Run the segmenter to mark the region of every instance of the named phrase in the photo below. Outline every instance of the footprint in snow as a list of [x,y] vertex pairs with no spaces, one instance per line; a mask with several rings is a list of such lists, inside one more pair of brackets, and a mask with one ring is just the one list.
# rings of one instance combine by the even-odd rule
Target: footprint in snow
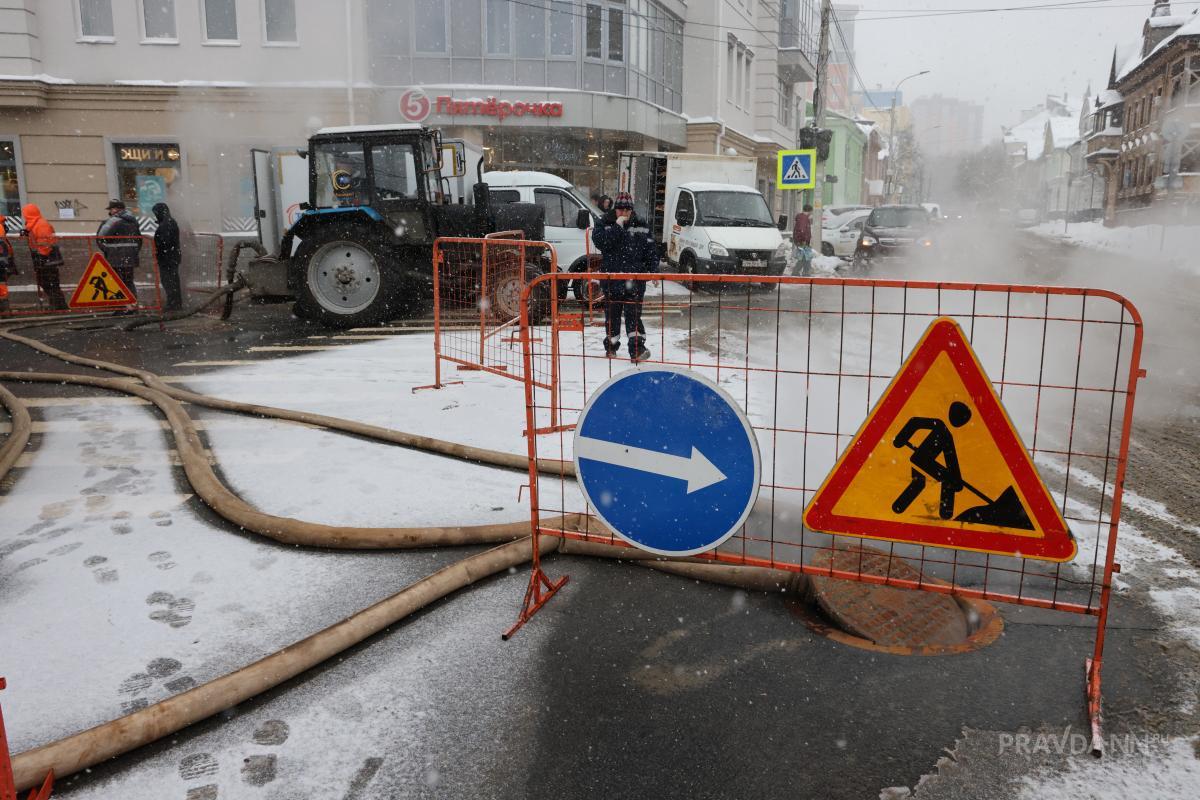
[[124,698],[121,703],[122,714],[129,714],[149,706],[151,701],[146,694],[157,681],[169,695],[178,694],[195,686],[196,682],[188,675],[176,675],[182,668],[182,663],[175,659],[161,657],[152,660],[146,666],[145,671],[132,674],[122,681],[117,690],[118,694]]
[[177,564],[171,558],[171,554],[166,551],[158,551],[148,555],[148,560],[153,563],[159,570],[169,570],[174,568]]
[[108,563],[108,558],[100,555],[95,555],[87,558],[83,561],[84,566],[92,570],[95,580],[99,583],[104,584],[117,582],[119,577],[116,569],[103,566]]
[[[243,783],[250,786],[261,787],[273,782],[278,776],[278,758],[275,752],[253,752],[243,758],[240,770]],[[216,757],[208,752],[188,754],[179,763],[178,772],[181,779],[188,782],[211,781],[220,771],[220,765]],[[290,729],[287,723],[281,720],[266,720],[252,732],[252,745],[264,748],[274,748],[283,745],[289,737]],[[218,784],[206,782],[201,785],[188,788],[184,800],[218,800]]]
[[163,622],[174,628],[184,627],[190,623],[195,606],[194,601],[185,597],[178,598],[167,592],[157,591],[149,595],[146,599],[146,604],[157,607],[149,614],[149,618],[155,621]]

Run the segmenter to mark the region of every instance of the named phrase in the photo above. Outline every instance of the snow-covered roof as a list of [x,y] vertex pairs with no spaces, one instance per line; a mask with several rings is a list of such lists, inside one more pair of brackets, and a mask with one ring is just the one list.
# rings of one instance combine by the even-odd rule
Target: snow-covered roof
[[1097,94],[1095,111],[1122,103],[1123,97],[1121,93],[1114,89],[1106,89]]
[[412,123],[403,124],[381,124],[326,127],[318,130],[315,135],[336,134],[351,134],[377,132],[402,131],[415,131],[423,128],[422,124]]
[[1185,15],[1170,15],[1168,16],[1161,16],[1151,17],[1147,20],[1147,24],[1152,28],[1178,27],[1188,22],[1189,16]]
[[557,176],[550,173],[535,171],[513,171],[500,171],[484,172],[483,177],[484,182],[496,187],[543,186],[561,188],[573,187],[571,183]]
[[1065,117],[1053,117],[1049,119],[1054,148],[1058,149],[1067,147],[1079,139],[1079,123],[1076,119]]
[[[1200,36],[1200,15],[1193,14],[1183,18],[1187,21],[1164,38],[1143,58],[1141,54],[1140,40],[1138,40],[1137,46],[1132,55],[1125,60],[1117,75],[1118,80],[1126,76],[1136,69],[1139,65],[1180,37],[1189,36]],[[1148,23],[1156,19],[1175,19],[1164,17],[1148,19]]]
[[1026,158],[1031,161],[1041,158],[1045,150],[1046,126],[1049,121],[1053,145],[1056,149],[1067,147],[1079,138],[1079,121],[1082,105],[1080,101],[1065,100],[1059,103],[1062,113],[1054,113],[1048,110],[1044,110],[1009,130],[1004,137],[1005,144],[1024,145]]
[[689,182],[680,185],[680,188],[695,192],[718,191],[733,192],[756,193],[758,190],[752,187],[734,184],[702,182]]

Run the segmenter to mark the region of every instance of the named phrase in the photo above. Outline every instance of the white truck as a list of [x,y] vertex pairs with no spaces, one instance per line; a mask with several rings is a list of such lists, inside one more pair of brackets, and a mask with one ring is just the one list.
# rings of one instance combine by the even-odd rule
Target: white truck
[[728,274],[779,275],[785,271],[789,249],[761,193],[755,188],[757,165],[755,158],[682,153],[623,151],[619,155],[619,188],[632,194],[636,212],[647,220],[671,271],[695,274],[715,273]]

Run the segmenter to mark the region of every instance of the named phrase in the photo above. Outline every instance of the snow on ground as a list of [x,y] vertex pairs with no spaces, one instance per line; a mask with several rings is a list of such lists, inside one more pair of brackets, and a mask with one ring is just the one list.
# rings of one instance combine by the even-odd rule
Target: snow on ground
[[[168,439],[153,408],[86,404],[42,408],[47,425],[40,447],[2,500],[4,530],[0,542],[0,603],[4,643],[20,642],[26,657],[4,661],[11,689],[3,698],[11,745],[17,752],[118,716],[227,673],[365,607],[462,553],[390,554],[299,550],[253,536],[214,530],[187,486],[178,484],[169,464]],[[377,525],[523,520],[528,510],[515,502],[521,475],[453,463],[417,453],[288,425],[263,423],[249,430],[241,419],[213,415],[206,426],[233,487],[269,511],[330,523],[342,519]]]
[[1083,797],[1092,800],[1126,800],[1130,798],[1180,798],[1200,796],[1200,760],[1196,757],[1200,748],[1200,740],[1180,738],[1157,742],[1128,757],[1106,757],[1100,760],[1088,757],[1071,758],[1067,763],[1067,769],[1046,769],[1025,778],[1019,796],[1020,800],[1076,800]]
[[1152,225],[1107,227],[1101,222],[1071,223],[1064,235],[1064,222],[1056,221],[1041,224],[1031,229],[1037,235],[1066,241],[1073,244],[1137,258],[1139,262],[1168,262],[1200,275],[1200,263],[1194,257],[1200,245],[1200,226],[1174,225]]

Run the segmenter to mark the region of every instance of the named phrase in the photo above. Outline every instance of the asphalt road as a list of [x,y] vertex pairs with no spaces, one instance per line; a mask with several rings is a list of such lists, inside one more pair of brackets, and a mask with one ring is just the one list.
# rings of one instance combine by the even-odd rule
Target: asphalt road
[[[571,574],[570,585],[510,642],[498,637],[514,616],[527,574],[503,575],[453,596],[326,665],[216,719],[60,783],[56,796],[342,798],[445,797],[876,797],[885,787],[914,787],[968,731],[986,733],[973,761],[924,785],[921,796],[1006,797],[1034,761],[1005,759],[994,744],[1005,731],[1086,729],[1082,671],[1093,640],[1090,619],[1004,606],[1005,632],[994,644],[974,652],[942,657],[897,656],[850,648],[812,632],[788,606],[794,598],[746,593],[665,576],[634,565],[555,557],[547,562],[551,574]],[[1088,258],[1093,283],[1133,287],[1171,331],[1147,324],[1150,376],[1165,373],[1165,386],[1147,390],[1147,412],[1138,422],[1129,486],[1143,496],[1164,503],[1184,526],[1200,523],[1194,468],[1200,448],[1196,375],[1179,362],[1195,338],[1196,281],[1175,284],[1130,280],[1120,259]],[[1163,641],[1167,622],[1146,598],[1147,586],[1136,586],[1114,601],[1104,671],[1105,713],[1112,730],[1142,730],[1174,735],[1196,733],[1196,721],[1178,700],[1195,693],[1196,653]],[[168,331],[40,330],[37,336],[68,350],[174,375],[186,372],[178,363],[289,357],[286,348],[310,346],[326,333],[291,317],[286,306],[240,306],[231,323],[199,318]],[[1070,283],[1079,273],[1077,253],[1018,237],[986,254],[994,261],[1016,260],[1027,274]],[[1180,549],[1193,569],[1200,565],[1200,547],[1151,515],[1127,512],[1142,531]],[[6,369],[69,370],[60,363],[0,341],[0,361]],[[240,535],[192,500],[187,509],[214,529]],[[74,395],[77,389],[17,385],[19,395]],[[428,554],[380,554],[396,564]],[[19,474],[0,493],[22,491]],[[189,375],[217,367],[193,366]]]

